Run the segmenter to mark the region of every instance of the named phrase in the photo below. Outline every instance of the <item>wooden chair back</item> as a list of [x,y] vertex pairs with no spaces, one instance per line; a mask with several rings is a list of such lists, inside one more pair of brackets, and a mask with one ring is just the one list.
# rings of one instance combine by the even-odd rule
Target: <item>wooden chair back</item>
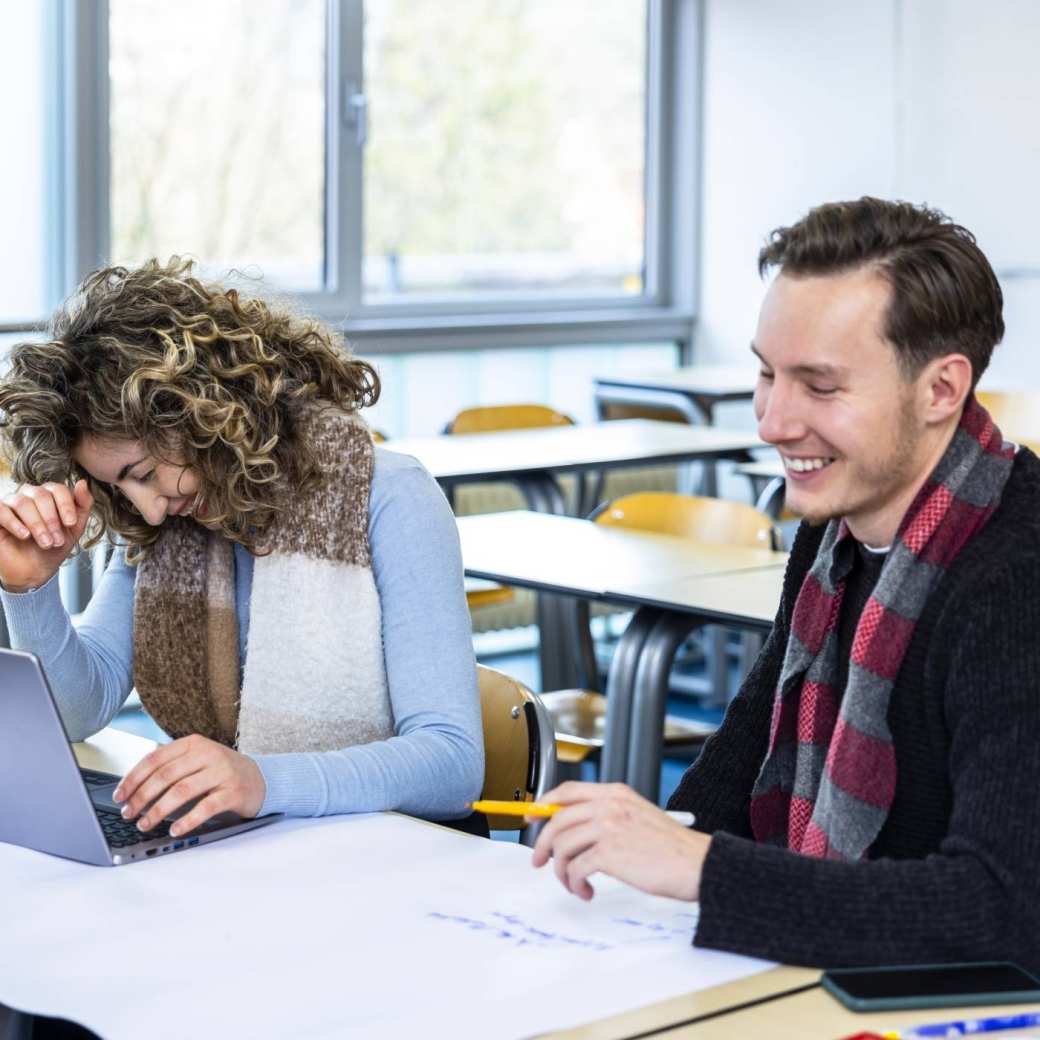
[[633,419],[646,419],[679,423],[689,423],[687,416],[678,409],[639,404],[624,404],[612,402],[604,402],[599,407],[600,418],[606,420]]
[[780,544],[779,532],[769,516],[746,504],[722,499],[663,492],[645,492],[622,497],[602,507],[593,517],[595,522],[687,537],[700,542],[761,548],[778,548]]
[[[573,419],[549,407],[537,404],[508,404],[502,405],[474,407],[460,411],[444,430],[448,434],[468,434],[515,429],[573,425]],[[471,610],[508,601],[513,598],[512,590],[502,585],[467,591],[467,604]]]
[[[556,783],[556,752],[553,724],[539,698],[524,685],[499,671],[478,664],[478,676],[482,713],[485,755],[485,777],[481,798],[520,802],[536,800]],[[521,816],[489,816],[488,823],[491,830],[524,830],[525,824]]]
[[976,391],[976,398],[989,413],[1006,439],[1026,446],[1040,455],[1040,391]]
[[537,404],[506,404],[501,405],[473,407],[460,411],[448,425],[445,431],[450,434],[465,434],[517,429],[573,425],[573,420],[568,416],[548,406]]

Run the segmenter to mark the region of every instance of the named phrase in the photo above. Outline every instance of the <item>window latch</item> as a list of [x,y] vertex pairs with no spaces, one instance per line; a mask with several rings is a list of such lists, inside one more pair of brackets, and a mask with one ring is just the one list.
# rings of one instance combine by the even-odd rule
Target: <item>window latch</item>
[[367,141],[368,129],[368,99],[357,82],[344,79],[342,83],[342,94],[341,111],[343,123],[346,128],[353,131],[355,142],[358,147],[364,147]]

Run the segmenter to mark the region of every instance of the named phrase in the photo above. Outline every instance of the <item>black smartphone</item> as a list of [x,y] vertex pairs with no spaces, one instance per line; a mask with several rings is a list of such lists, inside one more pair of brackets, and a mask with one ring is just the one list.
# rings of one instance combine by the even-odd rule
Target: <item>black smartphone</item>
[[1040,979],[1011,962],[978,962],[940,965],[916,965],[829,970],[822,977],[822,986],[844,1005],[854,1011],[863,1012],[882,1010],[1035,1002],[1040,1000]]

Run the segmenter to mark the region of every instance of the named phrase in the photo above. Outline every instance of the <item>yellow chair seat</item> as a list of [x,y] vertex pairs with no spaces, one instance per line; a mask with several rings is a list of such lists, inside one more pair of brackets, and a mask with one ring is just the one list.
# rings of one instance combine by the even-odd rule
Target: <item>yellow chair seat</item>
[[[540,694],[541,699],[553,721],[556,734],[557,760],[561,762],[576,763],[583,761],[591,754],[600,750],[604,744],[606,709],[606,698],[597,692],[577,689],[569,689]],[[714,725],[667,715],[665,721],[664,740],[665,746],[681,746],[701,743],[716,730]]]
[[723,499],[663,492],[645,492],[622,497],[604,507],[595,517],[595,523],[626,527],[689,538],[696,541],[711,544],[743,546],[753,548],[778,547],[779,535],[771,518],[746,504]]
[[[607,505],[594,515],[594,522],[680,536],[707,543],[778,549],[781,543],[779,532],[771,518],[746,504],[722,499],[663,492],[645,492],[622,497]],[[556,737],[558,762],[578,763],[603,746],[607,698],[598,692],[583,690],[561,690],[542,694],[541,698],[552,718]],[[667,715],[665,722],[664,744],[670,746],[699,743],[711,735],[716,727]]]
[[1029,448],[1040,455],[1040,391],[977,391],[976,396],[980,404],[988,411],[1005,438]]
[[485,588],[471,589],[466,590],[467,607],[471,610],[511,601],[514,597],[512,588],[503,586],[493,585]]
[[573,420],[568,416],[548,406],[537,404],[508,404],[474,407],[460,411],[448,425],[446,431],[450,434],[468,434],[508,430],[573,425]]

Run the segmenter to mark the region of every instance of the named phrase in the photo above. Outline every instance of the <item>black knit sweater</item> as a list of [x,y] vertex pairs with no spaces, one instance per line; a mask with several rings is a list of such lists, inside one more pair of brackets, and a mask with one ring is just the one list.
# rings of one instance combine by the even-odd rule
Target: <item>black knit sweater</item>
[[771,711],[797,592],[814,559],[824,529],[801,525],[787,569],[781,605],[770,637],[719,730],[681,781],[668,807],[696,812],[698,829],[714,834],[702,874],[700,919],[693,943],[800,965],[829,966],[1010,959],[1040,974],[1040,521],[1040,460],[1025,448],[1018,453],[1000,505],[982,532],[966,545],[925,604],[892,692],[888,715],[897,764],[897,787],[889,816],[864,862],[847,863],[810,858],[751,839],[749,797],[767,748]]

